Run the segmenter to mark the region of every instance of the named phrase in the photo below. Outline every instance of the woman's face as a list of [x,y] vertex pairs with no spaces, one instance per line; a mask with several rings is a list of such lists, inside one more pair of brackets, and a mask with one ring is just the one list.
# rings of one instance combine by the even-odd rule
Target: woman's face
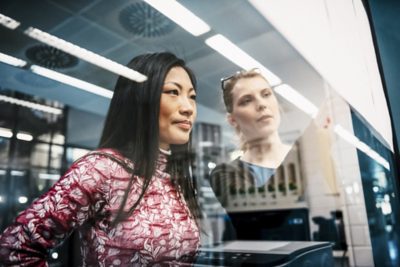
[[239,79],[232,90],[233,106],[233,110],[228,116],[228,121],[242,134],[246,141],[262,138],[266,138],[272,134],[277,132],[280,122],[279,104],[270,86],[265,79],[259,76],[252,77]]
[[189,138],[197,112],[196,103],[196,93],[193,87],[193,85],[187,72],[181,67],[173,67],[168,73],[165,79],[162,91],[160,103],[159,126],[160,133],[159,142],[160,148],[168,150],[171,144],[184,144],[188,142]]

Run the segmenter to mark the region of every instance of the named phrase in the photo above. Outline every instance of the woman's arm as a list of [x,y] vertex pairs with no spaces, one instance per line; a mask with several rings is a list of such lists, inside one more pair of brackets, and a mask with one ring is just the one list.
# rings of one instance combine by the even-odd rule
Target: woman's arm
[[46,258],[48,257],[48,251],[58,245],[76,228],[81,225],[100,210],[105,204],[105,195],[107,191],[107,176],[110,160],[102,156],[91,155],[89,154],[73,164],[63,177],[53,185],[49,191],[31,204],[29,208],[20,213],[13,224],[7,228],[0,237],[0,265],[31,266],[47,266]]

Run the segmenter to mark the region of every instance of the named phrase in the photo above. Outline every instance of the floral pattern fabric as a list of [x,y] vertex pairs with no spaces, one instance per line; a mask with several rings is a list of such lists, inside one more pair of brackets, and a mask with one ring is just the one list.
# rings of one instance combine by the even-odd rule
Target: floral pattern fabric
[[[17,217],[15,223],[6,229],[0,237],[0,264],[23,266],[47,266],[46,259],[49,249],[53,248],[63,241],[73,230],[78,229],[82,241],[81,248],[83,259],[83,266],[143,266],[157,264],[177,265],[182,258],[193,256],[199,245],[199,230],[182,196],[175,188],[171,182],[170,175],[165,172],[167,156],[160,153],[155,174],[144,197],[131,216],[115,226],[110,225],[120,206],[131,175],[118,163],[103,155],[89,154],[73,164],[63,177],[45,194],[35,201]],[[133,205],[139,197],[143,183],[143,179],[135,177],[125,206],[127,209]],[[112,149],[104,149],[100,152],[111,154],[133,166],[131,162]]]

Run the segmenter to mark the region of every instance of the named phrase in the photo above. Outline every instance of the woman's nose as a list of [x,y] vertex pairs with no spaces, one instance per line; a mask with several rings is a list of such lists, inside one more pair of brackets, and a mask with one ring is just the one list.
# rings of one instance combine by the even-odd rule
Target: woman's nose
[[257,111],[261,111],[267,108],[267,106],[265,102],[265,101],[262,100],[258,100],[256,104],[257,105],[256,107]]
[[190,99],[186,97],[182,97],[181,101],[180,102],[180,110],[179,110],[181,114],[190,115],[192,115],[194,111],[194,106],[191,100],[192,99]]

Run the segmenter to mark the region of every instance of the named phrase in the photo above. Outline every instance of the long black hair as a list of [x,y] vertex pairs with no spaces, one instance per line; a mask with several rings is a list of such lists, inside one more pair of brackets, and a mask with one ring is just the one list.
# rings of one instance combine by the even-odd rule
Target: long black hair
[[[134,163],[134,169],[130,170],[132,174],[123,199],[114,223],[121,221],[130,215],[135,209],[143,197],[149,185],[156,168],[156,164],[159,154],[159,123],[160,101],[163,84],[167,74],[173,67],[182,67],[188,74],[195,89],[196,89],[196,80],[192,71],[188,68],[183,60],[168,52],[152,53],[140,55],[132,59],[127,66],[147,76],[147,81],[139,83],[121,76],[117,81],[109,108],[101,138],[99,148],[111,148],[117,150]],[[187,144],[179,145],[171,145],[171,155],[168,162],[167,169],[175,186],[183,195],[194,218],[199,218],[200,211],[196,197],[196,190],[190,172],[192,155],[190,151],[190,140]],[[129,208],[128,212],[124,212],[124,207],[126,203],[129,191],[136,176],[144,178],[142,190],[139,198],[133,206]],[[128,166],[123,166],[128,170]]]

